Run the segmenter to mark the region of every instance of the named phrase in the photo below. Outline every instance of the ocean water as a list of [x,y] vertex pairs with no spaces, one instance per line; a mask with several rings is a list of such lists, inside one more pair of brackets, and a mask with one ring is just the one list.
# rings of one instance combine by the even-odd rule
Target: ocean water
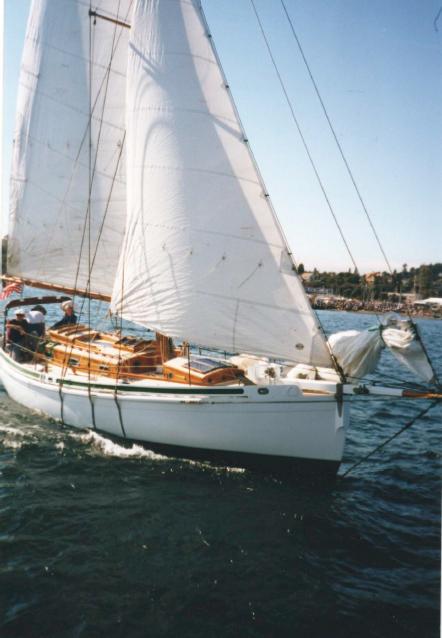
[[[344,460],[337,480],[326,485],[275,479],[262,474],[163,457],[136,445],[115,443],[97,434],[69,429],[15,404],[4,393],[0,395],[0,634],[1,638],[178,637],[380,637],[439,637],[440,605],[441,403],[385,448],[342,479],[343,472],[429,404],[423,401],[355,399]],[[436,367],[442,373],[442,321],[425,320],[418,322]],[[322,321],[329,330],[368,327],[376,321],[374,316],[321,312]],[[388,383],[413,379],[384,352],[378,377]]]

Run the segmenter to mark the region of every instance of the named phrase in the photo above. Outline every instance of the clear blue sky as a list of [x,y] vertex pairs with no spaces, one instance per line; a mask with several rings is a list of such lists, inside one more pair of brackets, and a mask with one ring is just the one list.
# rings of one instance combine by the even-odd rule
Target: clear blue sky
[[[441,0],[284,0],[292,19],[340,141],[393,268],[442,261],[442,17],[438,17]],[[203,0],[203,5],[226,73],[250,141],[276,210],[296,259],[310,269],[347,270],[352,264],[326,205],[302,146],[264,44],[249,0]],[[255,0],[297,116],[360,271],[387,269],[378,248],[338,153],[304,67],[279,0]],[[7,206],[8,181],[17,81],[29,0],[5,0],[4,157],[4,206]]]

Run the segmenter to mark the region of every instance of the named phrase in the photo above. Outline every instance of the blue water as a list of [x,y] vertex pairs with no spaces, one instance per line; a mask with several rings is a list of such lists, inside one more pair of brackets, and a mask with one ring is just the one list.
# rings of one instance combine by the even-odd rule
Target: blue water
[[[439,636],[441,440],[442,408],[440,404],[398,438],[348,476],[326,486],[277,480],[250,472],[161,457],[134,445],[122,446],[93,433],[68,429],[16,405],[0,394],[0,637],[193,637],[383,637]],[[363,398],[354,402],[344,461],[339,474],[398,429],[429,403]],[[376,321],[374,316],[323,312],[321,319],[329,330],[368,327]],[[423,320],[418,323],[438,370],[442,372],[442,321]],[[413,380],[384,352],[379,375],[384,381]]]

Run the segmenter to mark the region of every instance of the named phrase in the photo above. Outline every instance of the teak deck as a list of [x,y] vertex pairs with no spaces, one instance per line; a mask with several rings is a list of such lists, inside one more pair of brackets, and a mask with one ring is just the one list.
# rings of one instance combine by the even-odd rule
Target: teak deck
[[112,378],[125,378],[129,380],[155,378],[159,378],[177,383],[197,385],[212,385],[231,382],[241,379],[243,375],[236,366],[214,361],[210,369],[204,372],[191,365],[195,360],[195,356],[189,357],[187,347],[175,348],[169,338],[159,334],[152,340],[141,339],[134,336],[122,336],[117,333],[108,333],[96,331],[77,323],[48,331],[44,357],[55,365],[76,372]]

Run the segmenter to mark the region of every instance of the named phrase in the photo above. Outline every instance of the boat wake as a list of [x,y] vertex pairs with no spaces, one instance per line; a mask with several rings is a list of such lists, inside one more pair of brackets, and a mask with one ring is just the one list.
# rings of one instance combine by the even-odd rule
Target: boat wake
[[[86,449],[87,456],[127,459],[142,459],[152,461],[165,461],[170,462],[175,459],[154,452],[138,444],[125,445],[117,442],[92,430],[78,432],[69,430],[62,433],[51,433],[55,436],[55,450],[63,456],[69,446],[66,436],[73,443],[79,444]],[[0,425],[0,444],[5,449],[17,451],[30,444],[41,444],[41,439],[36,432],[34,426],[30,432],[30,429],[22,426],[19,428],[8,423]],[[193,467],[203,470],[221,471],[234,474],[246,472],[243,468],[218,466],[208,462],[180,458],[175,460],[186,466]],[[46,428],[44,434],[48,435]]]
[[242,474],[246,472],[245,468],[223,465],[219,465],[205,461],[197,461],[189,459],[179,459],[184,463],[190,466],[193,466],[203,470],[207,469],[211,470],[220,471],[227,473],[237,474]]
[[70,437],[89,447],[89,453],[93,455],[99,454],[107,457],[111,457],[127,459],[131,458],[140,459],[146,459],[158,461],[169,460],[164,455],[157,454],[150,450],[146,449],[139,445],[133,443],[129,448],[93,431],[87,431],[80,433],[71,433]]
[[6,424],[0,426],[0,435],[1,443],[4,448],[14,449],[17,450],[21,448],[25,442],[26,432],[12,426]]
[[204,461],[199,461],[187,459],[170,457],[156,453],[138,444],[133,444],[129,446],[123,445],[115,441],[92,430],[88,430],[80,433],[76,432],[69,433],[69,437],[87,447],[87,454],[94,456],[101,456],[113,458],[130,459],[146,459],[150,461],[179,461],[180,465],[184,465],[204,470],[218,471],[222,471],[227,473],[240,474],[245,472],[244,468],[224,466],[220,466]]

